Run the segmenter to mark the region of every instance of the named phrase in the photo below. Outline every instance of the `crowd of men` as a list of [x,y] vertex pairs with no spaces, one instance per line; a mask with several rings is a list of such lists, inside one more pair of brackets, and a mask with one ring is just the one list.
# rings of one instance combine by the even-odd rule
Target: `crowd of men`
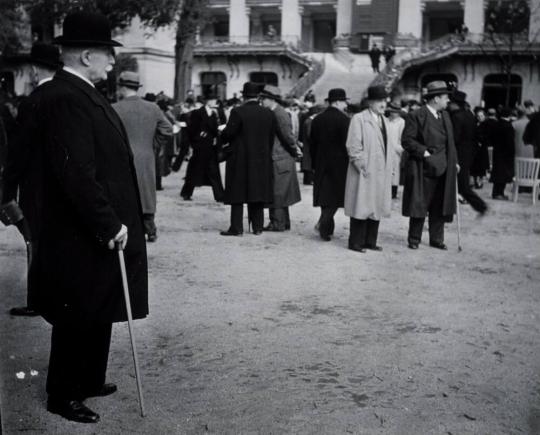
[[[28,250],[28,306],[12,309],[12,315],[42,315],[52,326],[51,351],[47,382],[48,410],[73,421],[95,423],[100,417],[82,403],[87,397],[108,395],[116,392],[116,385],[105,382],[112,323],[127,320],[115,248],[124,252],[134,319],[148,315],[146,242],[156,242],[156,192],[160,187],[160,176],[179,170],[191,150],[181,197],[189,202],[197,186],[212,185],[214,200],[230,205],[230,224],[222,236],[243,236],[243,212],[247,203],[249,231],[258,236],[264,231],[283,232],[291,229],[290,207],[302,200],[296,166],[300,159],[304,185],[313,185],[313,205],[321,210],[316,229],[322,241],[330,241],[335,231],[334,216],[341,207],[350,219],[349,249],[356,252],[382,251],[378,243],[379,221],[390,214],[392,200],[398,197],[398,187],[403,184],[402,215],[409,217],[408,248],[418,250],[427,216],[430,247],[445,250],[444,223],[451,221],[456,210],[458,194],[483,216],[489,208],[472,187],[481,188],[488,171],[493,184],[492,199],[506,200],[505,185],[513,180],[514,157],[540,157],[540,115],[532,102],[526,102],[523,110],[470,108],[465,94],[441,81],[429,82],[423,95],[424,104],[392,100],[383,86],[370,87],[361,105],[351,105],[344,89],[330,89],[324,104],[317,105],[310,91],[302,101],[285,98],[277,86],[244,83],[241,99],[234,98],[222,104],[214,93],[196,99],[191,96],[177,106],[161,96],[139,94],[141,84],[136,71],[121,72],[118,83],[119,101],[111,105],[95,87],[114,66],[114,46],[108,20],[99,14],[80,12],[67,15],[56,46],[36,44],[30,56],[36,83],[35,91],[17,107],[7,106],[0,132],[2,166],[0,219],[6,224],[15,224],[24,236]],[[223,186],[219,164],[225,161],[225,182]],[[268,210],[268,224],[264,226],[264,208]],[[494,153],[490,166],[489,149]]]

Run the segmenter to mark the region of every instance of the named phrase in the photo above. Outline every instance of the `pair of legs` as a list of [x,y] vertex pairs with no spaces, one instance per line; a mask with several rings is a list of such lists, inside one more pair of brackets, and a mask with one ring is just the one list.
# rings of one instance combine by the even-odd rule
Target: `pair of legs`
[[314,181],[314,171],[312,170],[303,170],[303,184],[306,185],[312,185]]
[[[253,231],[258,233],[262,231],[264,220],[264,203],[247,203],[248,213],[248,218],[251,223]],[[244,208],[243,204],[231,204],[231,220],[229,232],[235,234],[243,234],[243,212]]]
[[505,197],[504,190],[505,192],[506,183],[493,183],[492,196],[492,198]]
[[145,232],[145,233],[148,237],[149,242],[150,241],[154,241],[157,237],[157,228],[155,224],[155,214],[148,213],[144,213],[146,214],[143,214],[143,221]]
[[[212,188],[215,201],[219,202],[223,202],[225,194],[218,165],[208,161],[207,167],[205,168],[206,176],[209,181]],[[181,190],[180,195],[185,199],[189,199],[192,197],[195,187],[196,187],[191,174],[190,165],[194,164],[198,159],[192,158],[188,164],[188,167],[184,184]]]
[[464,165],[460,167],[460,171],[458,174],[458,191],[461,195],[471,206],[474,210],[480,213],[485,213],[487,209],[487,205],[472,189],[470,185],[470,171],[468,166]]
[[357,250],[370,249],[378,248],[377,243],[379,223],[381,221],[369,219],[362,219],[350,218],[349,248]]
[[391,195],[392,199],[396,199],[397,198],[398,190],[398,185],[392,185],[391,188]]
[[334,233],[335,226],[334,217],[339,207],[325,207],[321,207],[321,213],[318,225],[319,233],[322,239],[328,241],[330,240],[330,238]]
[[289,209],[288,207],[283,207],[279,208],[269,208],[269,216],[270,222],[269,226],[265,228],[265,230],[272,231],[283,231],[290,230],[291,226],[290,220]]

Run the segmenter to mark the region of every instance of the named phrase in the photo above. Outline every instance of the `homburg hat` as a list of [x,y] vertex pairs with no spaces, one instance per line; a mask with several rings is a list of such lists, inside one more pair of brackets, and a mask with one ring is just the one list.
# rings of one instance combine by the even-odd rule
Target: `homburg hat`
[[329,90],[327,99],[328,103],[331,103],[335,101],[346,101],[349,99],[346,94],[345,90],[341,88],[335,88]]
[[424,98],[427,98],[445,94],[450,94],[451,91],[449,90],[447,85],[446,82],[442,81],[434,81],[427,84],[425,90],[424,94]]
[[279,102],[281,101],[281,91],[278,87],[271,85],[265,85],[262,91],[260,92],[259,96],[262,98],[267,98],[272,99]]
[[367,96],[368,100],[385,100],[387,99],[389,95],[383,85],[375,85],[377,86],[372,86],[368,88],[368,94]]
[[119,86],[123,86],[128,88],[137,89],[143,86],[140,83],[139,74],[135,72],[131,71],[124,71],[120,74],[119,78],[118,83]]
[[67,15],[63,23],[63,34],[53,40],[57,44],[67,46],[87,46],[91,47],[100,46],[122,46],[122,44],[111,39],[111,28],[109,20],[102,14],[87,12],[76,12]]

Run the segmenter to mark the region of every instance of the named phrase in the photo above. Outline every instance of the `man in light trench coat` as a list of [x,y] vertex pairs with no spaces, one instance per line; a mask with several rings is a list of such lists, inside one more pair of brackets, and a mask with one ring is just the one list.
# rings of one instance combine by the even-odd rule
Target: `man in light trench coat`
[[368,249],[378,251],[383,249],[377,245],[379,222],[382,217],[389,216],[391,209],[392,158],[389,154],[387,142],[387,127],[384,115],[388,96],[383,86],[373,86],[368,89],[368,101],[369,107],[353,117],[350,124],[346,145],[350,160],[347,173],[344,207],[345,213],[350,219],[349,249],[363,253]]
[[137,95],[137,91],[141,86],[138,73],[130,71],[125,71],[120,74],[118,85],[121,100],[113,106],[124,124],[133,153],[135,166],[143,211],[144,224],[148,242],[155,242],[157,238],[157,229],[155,224],[156,202],[156,184],[154,143],[160,144],[173,134],[172,126],[163,113],[156,104],[144,100]]

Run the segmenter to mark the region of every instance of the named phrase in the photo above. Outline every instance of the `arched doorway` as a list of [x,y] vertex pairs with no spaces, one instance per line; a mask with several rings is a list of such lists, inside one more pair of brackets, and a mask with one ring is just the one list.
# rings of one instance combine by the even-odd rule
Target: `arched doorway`
[[227,96],[226,91],[227,85],[227,81],[225,73],[221,72],[202,72],[201,75],[201,88],[202,96],[206,97],[211,94],[216,94],[219,99],[225,100]]
[[491,74],[486,76],[485,75],[482,93],[482,97],[485,107],[490,108],[494,108],[500,105],[512,107],[521,101],[522,93],[522,80],[520,76],[512,73],[509,78],[506,74]]

